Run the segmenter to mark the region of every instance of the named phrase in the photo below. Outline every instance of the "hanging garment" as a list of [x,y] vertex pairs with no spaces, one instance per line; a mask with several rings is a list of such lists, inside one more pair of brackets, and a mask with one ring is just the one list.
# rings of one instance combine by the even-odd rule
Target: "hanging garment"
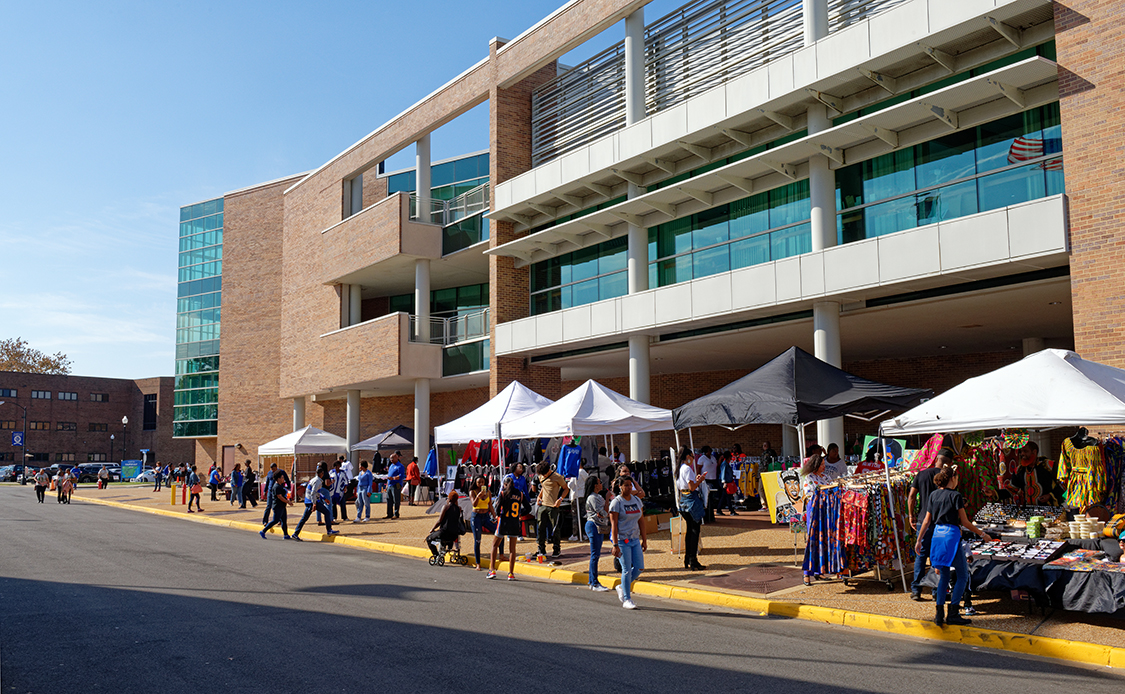
[[987,503],[997,501],[999,497],[999,465],[1002,453],[999,443],[990,439],[977,446],[966,446],[963,457],[958,461],[959,490],[964,498],[966,512],[971,519]]
[[844,567],[844,550],[839,529],[842,493],[839,488],[816,490],[812,499],[808,502],[810,506],[807,529],[807,543],[803,568],[806,575],[818,575],[839,573]]
[[1065,485],[1066,506],[1078,508],[1101,503],[1106,496],[1106,466],[1101,443],[1077,449],[1069,438],[1064,441],[1056,473],[1058,480]]
[[1108,508],[1118,513],[1125,512],[1125,440],[1120,437],[1111,437],[1105,441],[1103,449],[1106,466],[1106,487],[1107,491],[1105,503]]
[[934,435],[926,442],[912,462],[909,468],[911,472],[917,472],[933,466],[936,461],[938,453],[942,447],[944,436],[940,433]]

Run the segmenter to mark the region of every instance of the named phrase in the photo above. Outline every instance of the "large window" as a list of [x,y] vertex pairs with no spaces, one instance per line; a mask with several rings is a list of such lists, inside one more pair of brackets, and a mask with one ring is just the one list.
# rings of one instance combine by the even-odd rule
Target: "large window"
[[[179,287],[177,305],[175,406],[173,436],[214,436],[217,432],[217,400],[218,356],[221,332],[222,249],[224,218],[224,202],[222,197],[181,208],[179,271]],[[149,428],[147,395],[144,428]],[[362,190],[360,183],[356,188],[357,200],[361,200]],[[211,406],[202,410],[194,408],[197,404]]]
[[31,399],[51,399],[51,391],[37,390],[31,390]]
[[[489,283],[484,283],[431,291],[431,300],[430,311],[432,316],[445,318],[477,312],[489,305]],[[403,312],[415,315],[414,294],[404,294],[388,297],[388,308],[390,313]]]
[[28,423],[28,425],[30,430],[37,431],[48,431],[51,427],[51,423],[48,421],[32,421]]
[[158,398],[157,394],[145,394],[144,399],[143,424],[143,430],[148,431],[155,430],[157,426],[157,406]]
[[63,422],[61,421],[56,423],[56,431],[77,431],[77,423],[73,422]]
[[[1052,104],[839,169],[836,173],[838,242],[847,243],[1064,193],[1058,104]],[[665,286],[811,251],[809,185],[805,180],[649,228],[649,287]],[[626,238],[619,238],[532,264],[530,274],[530,312],[535,315],[627,294]]]
[[0,397],[9,398],[13,398],[17,397],[17,390],[13,389],[0,389]]
[[57,397],[58,400],[69,401],[77,401],[77,392],[58,392]]

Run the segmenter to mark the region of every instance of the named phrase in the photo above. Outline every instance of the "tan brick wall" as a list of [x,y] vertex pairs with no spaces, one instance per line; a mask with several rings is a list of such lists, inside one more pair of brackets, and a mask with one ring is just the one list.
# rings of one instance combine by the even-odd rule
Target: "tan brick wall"
[[1125,241],[1125,172],[1119,144],[1125,139],[1125,115],[1122,108],[1125,91],[1125,5],[1118,0],[1069,0],[1054,3],[1063,145],[1066,161],[1066,186],[1068,199],[1075,349],[1085,358],[1125,368]]
[[211,456],[224,445],[243,444],[246,456],[255,457],[258,446],[292,430],[292,401],[281,398],[278,388],[280,370],[281,308],[278,298],[282,290],[279,269],[282,257],[283,190],[298,179],[293,178],[227,196],[224,202],[224,255],[222,323],[219,389],[219,422],[217,443],[206,450],[205,459],[209,466]]
[[400,192],[377,203],[321,234],[321,282],[331,282],[351,273],[402,254],[434,259],[441,256],[442,235],[439,226],[411,221],[409,217],[409,195]]

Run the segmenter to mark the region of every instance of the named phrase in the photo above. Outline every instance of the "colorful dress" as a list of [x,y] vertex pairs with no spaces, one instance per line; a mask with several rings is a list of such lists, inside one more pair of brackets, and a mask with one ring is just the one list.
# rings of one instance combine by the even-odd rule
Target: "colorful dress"
[[1069,438],[1064,441],[1056,472],[1057,478],[1065,487],[1066,507],[1082,507],[1101,503],[1106,495],[1106,467],[1102,444],[1092,445],[1077,449]]

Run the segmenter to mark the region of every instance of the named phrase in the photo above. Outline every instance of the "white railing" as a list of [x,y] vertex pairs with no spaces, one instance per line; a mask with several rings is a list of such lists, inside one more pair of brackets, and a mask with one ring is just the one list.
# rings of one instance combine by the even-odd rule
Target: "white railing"
[[[445,226],[452,224],[464,218],[488,209],[490,204],[489,184],[485,183],[470,190],[451,200],[442,200],[430,198],[421,198],[422,210],[429,208],[430,216],[428,222]],[[415,192],[410,194],[410,219],[419,219],[419,195]]]
[[410,315],[410,342],[437,344],[446,346],[477,339],[488,337],[490,326],[489,322],[490,308],[484,308],[473,312],[447,317],[430,316],[429,321],[429,340],[424,340],[420,337],[418,316]]
[[[694,0],[645,27],[645,102],[648,115],[664,110],[801,48],[804,44],[803,0]],[[622,41],[538,87],[532,94],[532,156],[535,167],[624,127],[624,45]],[[837,30],[900,4],[903,0],[829,0],[829,31]]]

